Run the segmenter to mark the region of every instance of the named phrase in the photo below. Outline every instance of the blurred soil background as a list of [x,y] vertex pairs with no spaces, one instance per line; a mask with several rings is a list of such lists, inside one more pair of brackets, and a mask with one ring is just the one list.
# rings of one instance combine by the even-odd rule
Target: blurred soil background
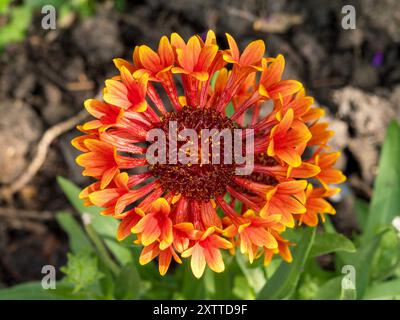
[[[296,1],[274,0],[191,0],[91,1],[87,0],[59,1],[12,1],[0,0],[0,188],[0,287],[41,278],[41,267],[47,264],[59,266],[65,263],[68,247],[66,237],[56,224],[55,212],[72,209],[56,183],[56,175],[64,176],[83,186],[90,181],[81,176],[81,169],[73,162],[78,153],[70,146],[70,140],[79,133],[74,129],[64,130],[82,118],[83,100],[95,96],[102,88],[105,79],[117,73],[111,59],[121,57],[131,60],[134,45],[146,44],[156,48],[160,37],[177,31],[185,38],[212,29],[216,31],[220,45],[226,47],[224,32],[232,34],[242,47],[251,40],[260,38],[266,41],[268,55],[284,54],[286,61],[286,78],[297,79],[303,82],[309,94],[315,97],[316,103],[326,108],[326,116],[335,135],[331,146],[344,152],[339,164],[349,178],[340,197],[333,199],[338,212],[333,221],[340,231],[348,235],[359,230],[352,208],[355,197],[369,200],[376,171],[378,156],[388,122],[400,115],[400,2],[396,0],[325,1],[309,0]],[[38,173],[28,180],[28,169],[38,150],[39,142],[50,128],[48,139],[50,146]],[[41,29],[42,5],[53,4],[57,10],[57,27],[54,31]],[[341,27],[342,7],[351,3],[356,9],[356,30],[345,30]],[[16,187],[13,194],[8,191],[12,183]]]

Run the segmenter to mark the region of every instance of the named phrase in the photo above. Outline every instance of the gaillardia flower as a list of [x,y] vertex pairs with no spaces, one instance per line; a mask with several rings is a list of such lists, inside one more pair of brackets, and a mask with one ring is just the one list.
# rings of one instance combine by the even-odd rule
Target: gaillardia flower
[[[334,214],[335,210],[326,199],[340,190],[335,185],[345,181],[345,176],[333,167],[340,153],[330,151],[327,142],[333,133],[327,129],[328,124],[318,122],[323,113],[322,109],[313,107],[313,98],[307,96],[301,82],[282,79],[285,63],[283,55],[265,58],[265,43],[261,40],[251,42],[242,52],[233,38],[227,34],[227,49],[220,49],[213,31],[209,31],[205,37],[193,36],[186,42],[176,33],[161,38],[157,51],[143,45],[135,47],[132,62],[121,59],[113,60],[120,73],[105,82],[102,101],[91,99],[85,101],[85,108],[95,119],[77,128],[84,134],[72,140],[73,145],[83,153],[76,162],[84,168],[83,175],[93,177],[96,181],[81,192],[86,205],[94,205],[104,208],[102,213],[120,220],[117,237],[120,241],[133,233],[136,237],[135,243],[143,247],[139,262],[144,265],[157,257],[161,276],[166,273],[172,260],[181,263],[181,259],[190,258],[192,271],[197,278],[201,277],[206,266],[216,272],[224,271],[223,250],[234,255],[236,246],[251,261],[263,257],[265,264],[269,263],[274,255],[278,254],[287,262],[293,260],[289,248],[292,244],[282,236],[282,231],[304,224],[313,227],[328,214]],[[195,143],[189,136],[182,135],[185,129],[195,130],[194,138],[203,138],[203,129],[228,132],[240,140],[239,152],[252,160],[252,170],[246,174],[239,172],[244,163],[224,155],[233,141],[216,141],[214,135],[205,139],[220,148],[221,161],[189,161],[184,163],[177,161],[176,154],[190,154]],[[167,137],[160,142],[165,148],[165,154],[176,156],[166,162],[149,162],[148,152],[155,140],[149,142],[149,135],[155,128]],[[208,157],[215,150],[203,145],[194,152]],[[244,148],[248,141],[254,142],[251,149]],[[177,141],[171,138],[171,133],[179,136]]]

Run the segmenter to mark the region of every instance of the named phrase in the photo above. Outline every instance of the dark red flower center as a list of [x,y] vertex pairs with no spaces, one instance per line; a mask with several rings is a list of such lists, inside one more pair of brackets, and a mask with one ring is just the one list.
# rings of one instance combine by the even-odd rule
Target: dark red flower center
[[[232,164],[225,164],[224,157],[224,152],[225,144],[222,137],[219,144],[220,164],[213,164],[211,155],[212,149],[212,138],[209,142],[209,164],[202,163],[201,158],[201,129],[216,129],[220,132],[225,129],[230,130],[233,138],[233,129],[237,127],[230,119],[224,116],[213,108],[196,108],[186,107],[178,112],[171,112],[162,118],[161,128],[164,132],[167,138],[167,155],[169,151],[170,145],[169,129],[171,121],[176,121],[178,133],[185,129],[192,129],[196,131],[198,137],[199,163],[193,163],[183,164],[178,162],[177,164],[156,164],[151,167],[152,172],[154,176],[159,178],[161,184],[164,189],[189,198],[201,201],[209,201],[210,198],[225,194],[227,185],[230,184],[235,173],[234,156]],[[189,141],[189,137],[187,140],[177,142],[177,150]]]

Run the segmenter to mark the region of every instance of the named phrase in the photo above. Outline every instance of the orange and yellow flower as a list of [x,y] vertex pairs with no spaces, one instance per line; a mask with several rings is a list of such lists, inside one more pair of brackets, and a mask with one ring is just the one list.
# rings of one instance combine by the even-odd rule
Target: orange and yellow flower
[[[135,243],[143,247],[139,260],[143,266],[157,258],[160,274],[165,275],[173,261],[180,263],[188,257],[194,275],[200,278],[207,266],[216,273],[225,270],[224,254],[244,254],[250,262],[262,257],[267,265],[276,254],[289,263],[292,259],[290,248],[293,244],[284,238],[284,231],[302,224],[313,227],[328,214],[334,214],[335,210],[326,199],[339,190],[331,185],[345,181],[344,173],[333,167],[341,153],[329,152],[328,142],[333,133],[325,122],[318,122],[324,110],[313,106],[313,98],[308,96],[300,81],[282,79],[285,63],[282,54],[274,58],[265,57],[265,43],[257,39],[241,50],[232,36],[227,34],[227,48],[220,49],[213,31],[209,31],[205,38],[194,36],[187,41],[175,33],[169,37],[163,36],[156,51],[145,45],[138,46],[134,49],[132,61],[113,59],[119,73],[105,82],[102,100],[89,99],[85,103],[86,110],[95,118],[78,127],[83,134],[71,142],[81,153],[76,162],[84,168],[83,174],[96,180],[79,195],[86,205],[94,205],[104,208],[102,214],[112,216],[120,221],[116,239],[122,240],[133,234]],[[163,163],[150,164],[145,156],[149,146],[145,136],[153,129],[160,129],[167,134],[171,121],[176,121],[179,129],[225,129],[232,131],[237,128],[254,129],[254,171],[247,175],[238,175],[235,170],[240,164]],[[233,114],[227,115],[227,109],[232,102]],[[175,147],[166,140],[167,149]],[[176,81],[179,76],[182,92]],[[268,109],[267,103],[273,106],[272,110]]]

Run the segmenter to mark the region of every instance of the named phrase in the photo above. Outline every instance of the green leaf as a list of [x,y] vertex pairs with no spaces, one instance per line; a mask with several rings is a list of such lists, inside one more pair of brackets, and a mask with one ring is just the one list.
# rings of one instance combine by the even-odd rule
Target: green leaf
[[216,291],[215,289],[215,294],[212,298],[218,300],[223,300],[232,299],[231,295],[233,288],[233,278],[229,270],[226,270],[226,272],[218,273],[214,273],[214,280]]
[[262,267],[255,268],[251,266],[244,256],[238,253],[237,255],[236,253],[236,260],[239,266],[247,280],[248,284],[253,290],[255,295],[257,295],[264,286],[266,282],[266,278],[265,273]]
[[388,281],[379,283],[372,285],[366,290],[365,294],[364,299],[376,299],[383,300],[400,299],[400,279],[396,279]]
[[316,228],[307,228],[302,230],[302,235],[300,240],[298,243],[296,248],[293,253],[293,259],[292,263],[282,263],[272,277],[264,286],[258,295],[256,299],[287,299],[292,295],[296,288],[299,278],[309,254],[315,237]]
[[316,260],[317,259],[308,259],[305,265],[304,270],[299,282],[296,292],[295,299],[308,300],[314,299],[319,290],[321,286],[337,274],[333,272],[324,270]]
[[214,273],[211,269],[207,268],[204,274],[204,280],[207,299],[224,300],[230,299],[232,295],[233,285],[233,280],[232,275],[233,273],[230,267],[232,260],[230,256],[228,259],[225,259],[225,265],[226,267],[225,272],[219,273]]
[[45,300],[84,299],[86,298],[85,295],[72,293],[73,289],[73,286],[69,284],[61,282],[57,282],[56,289],[43,289],[41,282],[30,282],[10,287],[12,288],[0,289],[0,300]]
[[[101,260],[99,260],[99,270],[104,276],[99,279],[99,284],[101,291],[101,299],[105,300],[108,299],[114,299],[115,283],[115,276],[111,270],[108,265],[107,265]],[[119,268],[118,271],[120,270]]]
[[355,253],[340,252],[338,255],[343,263],[343,265],[349,265],[354,267],[356,272],[356,282],[357,298],[362,299],[370,281],[371,275],[371,269],[372,263],[383,234],[389,230],[386,228],[379,233],[375,236],[368,242],[357,249]]
[[273,258],[268,265],[268,266],[265,267],[265,272],[267,280],[267,282],[269,278],[271,278],[276,271],[283,262],[281,258],[279,257],[275,258]]
[[369,214],[364,233],[363,240],[365,241],[373,236],[379,228],[385,225],[391,224],[394,217],[400,215],[400,130],[399,124],[394,121],[388,127],[380,159],[378,174],[375,183],[373,196],[371,202]]
[[323,228],[326,233],[335,233],[335,234],[337,233],[336,229],[331,220],[331,217],[327,216],[326,215],[326,219],[323,225]]
[[380,243],[376,253],[372,262],[372,268],[371,275],[374,280],[382,280],[390,278],[394,276],[396,272],[396,270],[400,265],[400,239],[397,231],[393,228],[389,228],[389,230],[383,235]]
[[115,298],[125,300],[134,300],[139,298],[141,293],[141,281],[140,276],[135,265],[131,264],[127,264],[121,269],[116,281],[115,288]]
[[364,230],[366,226],[367,221],[369,212],[369,204],[365,201],[361,199],[356,198],[354,202],[354,211],[356,214],[356,216],[358,224],[362,230]]
[[247,280],[244,276],[242,276],[237,275],[234,279],[233,292],[234,296],[240,299],[247,300],[251,300],[255,298],[253,291],[250,287]]
[[314,277],[309,273],[305,273],[301,278],[301,280],[296,291],[296,296],[293,298],[297,299],[304,300],[309,300],[313,299],[320,286],[320,283],[318,278]]
[[4,26],[0,27],[0,48],[7,44],[13,42],[17,42],[21,41],[25,38],[27,30],[31,21],[32,15],[32,9],[28,6],[21,6],[15,7],[10,11],[10,19],[9,23]]
[[341,298],[342,282],[344,276],[342,275],[343,276],[338,276],[331,279],[326,282],[322,285],[320,287],[314,297],[314,300],[337,300]]
[[61,212],[56,214],[56,219],[58,223],[67,234],[68,236],[71,251],[76,254],[83,252],[94,252],[94,249],[91,243],[87,237],[83,229],[70,213],[65,212]]
[[98,284],[98,280],[105,276],[99,270],[97,257],[92,254],[85,253],[81,253],[75,255],[68,253],[68,264],[60,269],[66,276],[63,281],[74,285],[74,294],[82,291],[90,291],[89,288]]
[[107,238],[106,238],[104,239],[103,239],[106,245],[113,254],[120,264],[123,265],[134,262],[134,260],[132,252],[132,248],[124,244],[124,242],[120,242],[116,240]]
[[118,225],[117,220],[111,217],[100,215],[101,209],[93,206],[89,207],[85,207],[83,200],[79,199],[80,189],[70,181],[62,177],[57,178],[58,183],[72,205],[81,214],[89,214],[92,225],[97,234],[99,234],[109,249],[120,263],[122,265],[132,262],[132,257],[131,250],[121,242],[117,242],[115,239],[116,232]]
[[199,279],[195,278],[191,270],[190,265],[190,260],[185,260],[182,265],[183,272],[182,289],[182,294],[185,299],[202,300],[206,298],[206,290],[205,285],[204,276]]
[[7,12],[8,10],[9,2],[10,4],[11,0],[1,0],[0,3],[0,14],[3,14]]
[[73,206],[80,214],[89,213],[93,215],[93,217],[95,217],[100,214],[101,210],[102,209],[92,206],[88,207],[84,205],[84,201],[79,198],[79,195],[81,190],[73,183],[67,179],[66,179],[62,177],[57,177],[57,181],[59,185],[70,202]]
[[324,254],[341,251],[352,252],[356,251],[354,244],[347,238],[341,234],[335,233],[336,234],[330,233],[324,233],[320,234],[316,234],[314,242],[309,253],[310,257],[316,257]]

